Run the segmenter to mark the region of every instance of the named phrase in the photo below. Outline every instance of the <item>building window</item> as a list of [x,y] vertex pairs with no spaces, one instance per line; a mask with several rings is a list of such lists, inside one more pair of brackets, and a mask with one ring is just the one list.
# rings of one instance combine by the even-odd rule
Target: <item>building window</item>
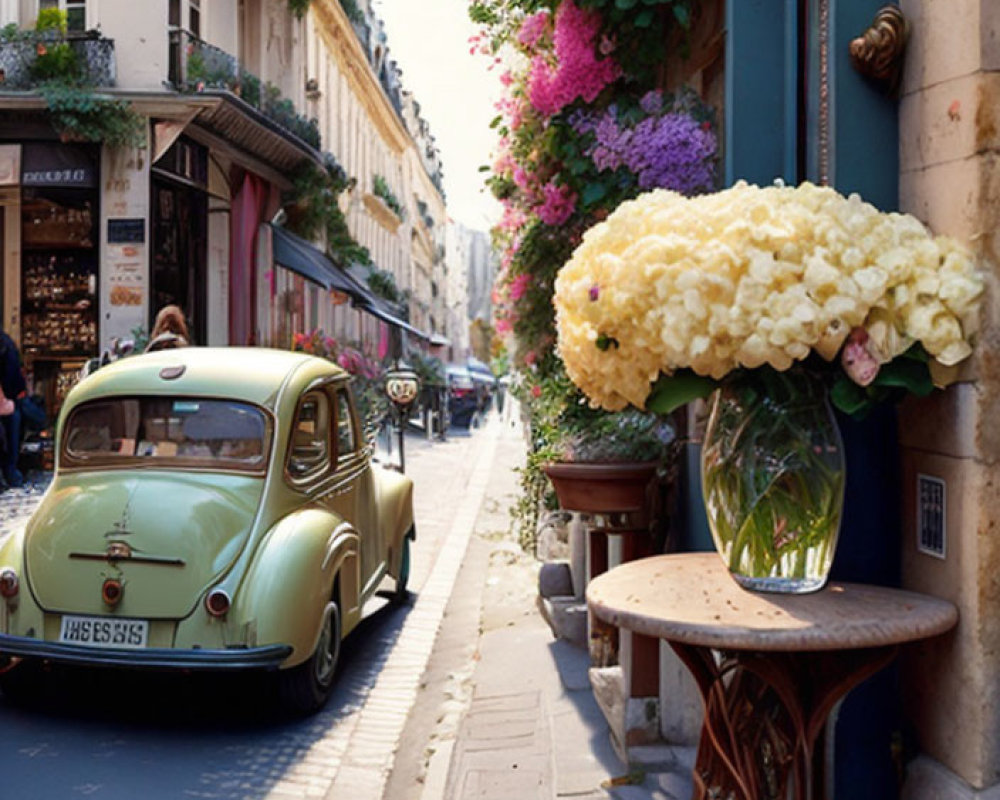
[[192,34],[197,37],[201,38],[201,29],[200,25],[201,15],[201,4],[200,0],[190,0],[189,7],[189,29]]
[[187,30],[196,37],[201,38],[201,0],[169,0],[168,9],[168,24],[173,28],[184,28],[183,11],[187,9]]

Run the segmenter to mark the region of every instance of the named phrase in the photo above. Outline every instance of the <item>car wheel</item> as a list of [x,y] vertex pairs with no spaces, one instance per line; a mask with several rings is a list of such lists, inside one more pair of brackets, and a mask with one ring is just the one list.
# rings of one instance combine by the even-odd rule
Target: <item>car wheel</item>
[[409,597],[409,593],[407,587],[410,571],[410,538],[407,534],[403,539],[400,569],[399,574],[396,580],[395,589],[392,598],[393,602],[397,604],[405,603]]
[[341,621],[338,603],[331,601],[325,606],[319,639],[315,651],[309,659],[300,665],[278,673],[279,693],[282,704],[289,712],[296,714],[309,714],[321,710],[330,696],[339,659],[341,639]]

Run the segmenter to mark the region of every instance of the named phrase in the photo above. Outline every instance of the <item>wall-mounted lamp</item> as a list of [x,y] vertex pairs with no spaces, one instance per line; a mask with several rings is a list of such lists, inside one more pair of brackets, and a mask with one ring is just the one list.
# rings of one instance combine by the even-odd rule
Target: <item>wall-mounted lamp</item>
[[305,93],[308,100],[316,100],[320,98],[322,93],[319,89],[318,79],[310,78],[306,80],[305,89]]

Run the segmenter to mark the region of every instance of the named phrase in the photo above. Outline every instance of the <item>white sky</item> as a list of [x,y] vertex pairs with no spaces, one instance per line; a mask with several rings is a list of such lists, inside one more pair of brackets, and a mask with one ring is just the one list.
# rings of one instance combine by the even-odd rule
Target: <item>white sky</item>
[[404,88],[410,91],[421,107],[421,114],[428,123],[442,156],[448,212],[451,217],[474,229],[487,230],[499,217],[499,206],[482,184],[486,174],[478,171],[479,166],[489,163],[497,134],[487,126],[496,115],[494,104],[500,95],[499,67],[489,72],[489,57],[469,54],[468,38],[477,31],[466,13],[467,0],[376,0],[375,7],[385,24],[390,55],[401,67]]

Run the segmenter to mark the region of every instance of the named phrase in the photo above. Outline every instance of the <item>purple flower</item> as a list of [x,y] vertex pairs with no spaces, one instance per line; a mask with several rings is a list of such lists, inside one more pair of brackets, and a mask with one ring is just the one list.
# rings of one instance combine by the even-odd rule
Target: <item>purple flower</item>
[[596,283],[590,287],[589,292],[589,299],[593,302],[598,300],[599,296],[599,287]]

